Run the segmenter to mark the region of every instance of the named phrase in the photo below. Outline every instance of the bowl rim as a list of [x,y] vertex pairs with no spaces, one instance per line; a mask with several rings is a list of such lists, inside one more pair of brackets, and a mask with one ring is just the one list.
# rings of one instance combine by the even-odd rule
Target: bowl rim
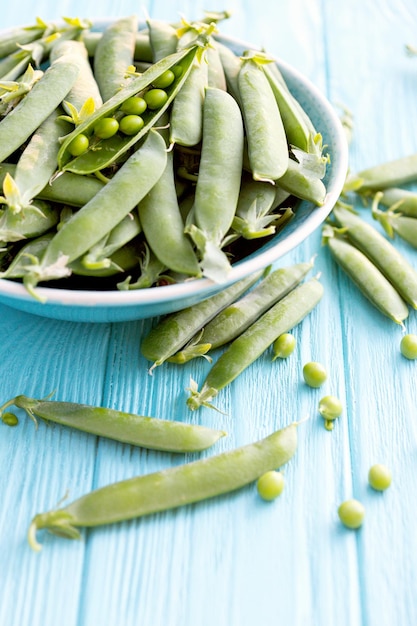
[[[76,306],[97,306],[118,307],[148,305],[163,303],[180,298],[192,298],[201,293],[209,295],[253,273],[274,263],[301,243],[320,226],[332,210],[343,188],[348,170],[348,146],[343,126],[335,111],[325,95],[310,79],[289,63],[277,57],[272,56],[280,69],[306,88],[320,104],[335,131],[338,147],[338,169],[332,180],[332,189],[327,192],[323,205],[315,208],[304,221],[278,243],[279,253],[277,257],[277,247],[271,247],[252,256],[242,259],[232,266],[228,279],[220,284],[206,278],[191,278],[180,283],[134,290],[81,290],[40,286],[36,288],[40,300],[44,300],[46,304],[54,305],[58,304]],[[0,279],[0,296],[14,299],[25,300],[36,303],[36,299],[26,289],[23,284],[9,279]],[[260,50],[259,46],[232,36],[221,34],[217,39],[229,45]],[[114,21],[118,18],[91,18],[93,28]],[[2,29],[1,33],[11,29]]]

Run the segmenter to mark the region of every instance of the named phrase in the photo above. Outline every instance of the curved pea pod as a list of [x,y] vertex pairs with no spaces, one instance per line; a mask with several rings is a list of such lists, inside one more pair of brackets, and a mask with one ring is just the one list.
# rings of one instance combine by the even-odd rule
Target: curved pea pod
[[0,121],[0,162],[3,161],[19,148],[57,107],[62,101],[74,83],[79,71],[78,65],[65,55],[50,65],[38,82],[34,85],[30,91],[9,114]]
[[385,162],[360,171],[355,175],[349,177],[347,183],[355,188],[355,191],[362,193],[370,191],[377,191],[406,184],[417,180],[417,153],[412,155]]
[[42,547],[37,541],[36,534],[39,529],[46,529],[60,536],[74,539],[80,537],[79,527],[91,527],[123,521],[201,501],[234,491],[254,482],[267,471],[281,467],[293,457],[297,448],[297,424],[294,423],[254,443],[248,444],[216,455],[149,474],[133,478],[106,486],[92,492],[71,503],[67,507],[36,515],[31,522],[28,534],[29,543],[33,549],[38,550]]
[[187,400],[187,405],[191,410],[195,410],[202,406],[217,408],[210,402],[222,389],[233,382],[236,378],[271,346],[277,337],[293,328],[303,320],[307,314],[311,312],[322,298],[323,292],[323,286],[315,277],[297,286],[269,309],[232,342],[210,369],[199,392],[196,382],[191,379],[190,394]]
[[[231,95],[224,91],[216,88],[207,88],[204,104],[204,132],[198,178],[196,186],[193,213],[194,223],[187,226],[186,231],[190,234],[201,254],[201,265],[203,274],[217,283],[226,280],[230,269],[230,262],[221,248],[225,237],[233,221],[239,196],[242,171],[244,132],[241,113],[238,105]],[[223,175],[227,170],[227,176]]]
[[34,399],[23,395],[18,395],[0,407],[0,414],[8,407],[12,405],[25,410],[30,417],[36,422],[37,417],[47,422],[51,422],[70,427],[81,431],[149,449],[180,453],[185,453],[201,451],[210,447],[226,434],[224,431],[212,429],[203,426],[187,424],[182,422],[138,415],[107,408],[67,402]]
[[[63,141],[58,156],[58,169],[62,171],[68,171],[79,174],[91,174],[109,166],[117,161],[141,139],[145,136],[148,132],[158,121],[168,108],[181,88],[191,68],[194,57],[197,51],[197,45],[171,55],[154,64],[146,71],[138,77],[134,78],[120,91],[107,101],[96,111],[83,122],[78,125]],[[91,142],[88,151],[78,156],[73,158],[67,148],[79,134],[92,135],[96,123],[103,118],[111,116],[116,113],[128,98],[142,93],[163,73],[174,66],[181,67],[180,75],[176,77],[172,84],[165,90],[168,96],[166,103],[155,111],[147,109],[143,115],[144,125],[141,130],[134,135],[129,136],[118,133],[112,137]]]
[[97,44],[94,57],[94,73],[103,101],[107,101],[120,90],[124,86],[126,79],[126,72],[129,66],[133,64],[134,59],[135,41],[138,28],[138,24],[136,16],[132,15],[118,19],[107,27]]
[[395,187],[386,189],[383,191],[377,192],[379,202],[385,206],[393,210],[397,209],[403,215],[416,218],[417,216],[417,193],[412,191]]
[[241,105],[247,137],[249,161],[252,173],[254,179],[272,182],[282,177],[287,170],[289,157],[288,145],[282,120],[271,86],[256,56],[244,58],[238,77],[238,82]]
[[302,111],[300,106],[283,81],[278,79],[276,74],[270,66],[271,64],[263,65],[263,69],[273,91],[280,112],[288,143],[296,146],[306,151],[311,147],[310,138],[312,131],[312,124],[307,124],[306,119],[306,114]]
[[0,37],[0,58],[3,58],[16,51],[19,46],[31,43],[36,40],[42,37],[45,31],[47,25],[39,21],[39,22],[31,26],[25,27],[15,27],[3,32]]
[[334,231],[326,226],[324,233],[324,240],[336,262],[357,286],[366,298],[382,313],[400,325],[408,316],[408,309],[406,304],[393,286],[376,266],[369,260],[367,256],[344,238],[337,236]]
[[367,256],[379,269],[392,284],[405,301],[417,309],[417,271],[395,247],[378,230],[348,209],[337,205],[333,210],[333,215],[340,226],[346,229],[346,233],[349,240]]
[[179,311],[161,319],[158,323],[142,341],[141,346],[141,353],[148,360],[153,362],[151,370],[160,365],[177,352],[204,326],[220,311],[234,301],[252,286],[260,277],[262,273],[258,272],[253,275],[241,280],[203,301]]
[[105,184],[96,177],[79,175],[69,172],[63,172],[60,176],[55,178],[39,192],[37,197],[43,200],[59,203],[75,207],[81,207],[88,203],[96,194],[102,190]]
[[203,107],[205,96],[205,91],[208,84],[208,68],[205,49],[200,49],[198,54],[194,58],[192,66],[186,80],[177,95],[173,103],[170,118],[170,143],[185,146],[193,146],[198,144],[202,140],[203,124]]
[[[25,286],[35,295],[34,288],[39,281],[63,277],[69,274],[68,264],[84,254],[116,226],[140,201],[150,190],[162,174],[166,163],[166,143],[158,132],[152,130],[140,148],[134,152],[120,168],[110,181],[59,230],[52,240],[45,253],[40,266],[34,266],[32,275],[26,277]],[[123,202],[119,201],[122,193]]]
[[36,205],[30,205],[22,212],[16,213],[7,208],[0,212],[0,242],[15,242],[30,238],[36,237],[46,232],[58,223],[60,215],[60,211],[54,206],[42,201],[37,201]]
[[147,243],[153,252],[166,267],[177,272],[197,277],[200,273],[198,261],[189,239],[184,233],[184,224],[180,213],[174,178],[173,155],[170,151],[167,156],[167,164],[162,175],[150,191],[138,205],[139,217]]

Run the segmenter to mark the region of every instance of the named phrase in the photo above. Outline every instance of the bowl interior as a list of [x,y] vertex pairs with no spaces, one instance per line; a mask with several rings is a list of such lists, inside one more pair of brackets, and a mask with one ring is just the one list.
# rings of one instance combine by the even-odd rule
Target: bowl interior
[[[317,207],[306,201],[299,201],[294,216],[282,230],[259,247],[257,251],[238,261],[233,265],[228,282],[220,285],[208,279],[195,279],[173,285],[130,291],[87,291],[39,287],[39,294],[46,299],[45,303],[35,300],[20,283],[0,278],[0,302],[24,311],[55,319],[86,322],[107,322],[135,320],[168,313],[193,304],[215,293],[236,281],[275,262],[298,245],[320,225],[330,213],[342,190],[348,168],[348,147],[342,126],[333,108],[320,91],[307,79],[287,63],[276,61],[291,91],[310,117],[322,137],[331,158],[324,181],[328,190],[323,206]],[[223,35],[220,40],[239,55],[254,45]],[[101,20],[95,23],[94,30],[102,30],[109,21]]]

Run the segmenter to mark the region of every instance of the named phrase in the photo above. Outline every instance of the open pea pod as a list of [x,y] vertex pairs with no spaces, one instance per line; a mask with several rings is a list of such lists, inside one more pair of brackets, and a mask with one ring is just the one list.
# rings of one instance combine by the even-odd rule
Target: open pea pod
[[[68,171],[80,174],[90,174],[108,167],[116,161],[144,136],[157,122],[170,105],[186,79],[190,71],[197,52],[201,49],[198,44],[168,56],[152,65],[142,74],[133,80],[105,103],[85,121],[77,126],[70,134],[65,137],[58,154],[58,166],[60,171]],[[165,90],[168,97],[164,105],[156,110],[149,109],[142,114],[144,124],[140,131],[133,135],[124,135],[119,133],[109,138],[90,142],[90,148],[84,153],[74,158],[70,154],[68,148],[74,138],[81,134],[91,135],[95,126],[101,119],[115,114],[126,100],[143,92],[160,76],[167,70],[175,66],[181,67],[181,73]]]

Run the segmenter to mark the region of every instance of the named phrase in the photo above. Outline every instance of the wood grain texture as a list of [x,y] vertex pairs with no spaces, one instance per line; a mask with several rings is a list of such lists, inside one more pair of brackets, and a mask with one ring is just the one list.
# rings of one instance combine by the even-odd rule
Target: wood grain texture
[[[230,433],[202,457],[253,441],[292,421],[310,417],[299,428],[299,451],[285,468],[286,490],[276,503],[261,502],[253,484],[229,496],[121,524],[83,532],[81,541],[67,541],[42,532],[43,551],[37,555],[28,548],[25,535],[32,515],[54,506],[67,492],[70,500],[110,482],[172,466],[194,458],[141,450],[43,423],[37,428],[19,411],[20,425],[13,429],[0,426],[0,553],[1,557],[0,624],[10,626],[233,626],[408,626],[417,623],[417,551],[415,486],[417,427],[417,369],[399,354],[400,328],[380,315],[332,263],[317,231],[279,263],[283,265],[307,260],[317,253],[315,267],[325,287],[325,295],[316,310],[294,331],[298,347],[289,360],[272,362],[267,352],[215,399],[223,414],[204,408],[192,414],[185,405],[190,376],[201,382],[210,366],[202,359],[181,368],[168,363],[148,375],[148,364],[140,354],[140,340],[154,321],[94,325],[52,321],[0,306],[1,403],[20,392],[42,398],[56,388],[56,398],[225,428]],[[3,6],[1,27],[34,22],[36,15],[51,21],[63,15],[86,17],[122,16],[132,13],[176,21],[179,15],[197,18],[207,9],[232,11],[233,17],[222,25],[223,32],[257,44],[295,66],[325,92],[333,104],[347,106],[354,114],[354,137],[350,148],[352,171],[417,151],[417,61],[404,55],[405,43],[417,44],[417,4],[408,0],[348,0],[343,3],[321,0],[266,1],[232,0],[227,7],[219,2],[149,0],[143,3],[82,0],[27,2]],[[354,495],[366,504],[366,522],[359,532],[346,531],[336,519],[339,502]],[[325,430],[316,408],[321,395],[338,394],[345,408],[332,433]],[[393,485],[385,494],[374,493],[367,485],[367,471],[374,462],[384,462],[393,470]],[[302,365],[312,359],[326,365],[330,376],[321,389],[309,389],[302,380]],[[403,254],[417,266],[417,252],[397,241]],[[406,330],[417,333],[417,314],[411,311]]]

